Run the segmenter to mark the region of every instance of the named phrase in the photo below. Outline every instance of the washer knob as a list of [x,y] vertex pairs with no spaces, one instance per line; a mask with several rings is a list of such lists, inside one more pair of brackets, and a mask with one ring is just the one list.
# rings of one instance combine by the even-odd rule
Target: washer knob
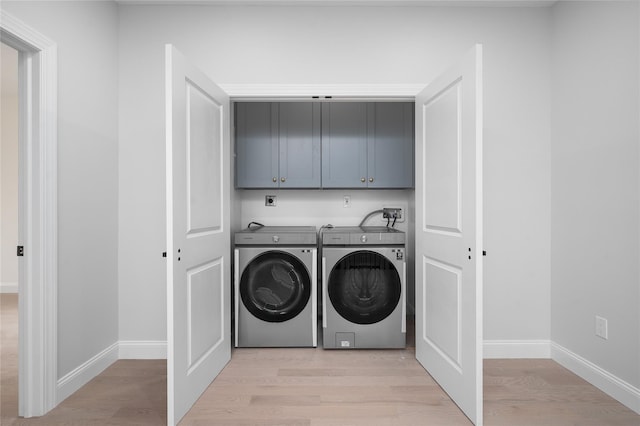
[[362,243],[366,243],[367,241],[367,236],[365,235],[361,235],[360,239]]
[[278,243],[279,241],[279,237],[278,235],[274,235],[272,238],[274,243]]

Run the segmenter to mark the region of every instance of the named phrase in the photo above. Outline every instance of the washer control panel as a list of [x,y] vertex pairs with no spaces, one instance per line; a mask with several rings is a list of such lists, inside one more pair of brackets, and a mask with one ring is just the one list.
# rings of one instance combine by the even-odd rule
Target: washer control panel
[[404,249],[392,249],[392,253],[395,253],[396,259],[397,260],[404,260]]
[[325,246],[345,246],[374,245],[382,246],[385,245],[405,245],[405,232],[396,229],[385,227],[335,227],[333,228],[326,228],[322,230],[322,244]]

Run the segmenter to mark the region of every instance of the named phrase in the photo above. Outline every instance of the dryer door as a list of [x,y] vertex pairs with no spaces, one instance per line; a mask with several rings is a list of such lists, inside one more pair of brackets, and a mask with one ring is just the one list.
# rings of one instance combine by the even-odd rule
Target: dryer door
[[384,255],[368,250],[360,250],[348,254],[338,261],[330,272],[327,287],[328,295],[335,310],[345,319],[355,324],[374,324],[387,318],[396,308],[401,298],[402,286],[400,276],[396,268]]
[[260,319],[269,322],[284,322],[297,316],[306,306],[311,295],[311,279],[308,270],[300,260],[288,253],[280,251],[268,251],[257,256],[247,265],[242,274],[239,288],[242,301],[244,305],[251,314]]

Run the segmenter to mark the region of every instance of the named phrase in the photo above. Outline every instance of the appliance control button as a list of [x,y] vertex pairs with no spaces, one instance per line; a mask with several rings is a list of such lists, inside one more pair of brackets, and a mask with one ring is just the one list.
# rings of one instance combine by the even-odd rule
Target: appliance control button
[[362,243],[366,243],[367,241],[367,236],[365,235],[361,235],[360,239]]
[[279,238],[280,239],[278,235],[274,235],[273,238],[273,242],[275,243],[279,242]]

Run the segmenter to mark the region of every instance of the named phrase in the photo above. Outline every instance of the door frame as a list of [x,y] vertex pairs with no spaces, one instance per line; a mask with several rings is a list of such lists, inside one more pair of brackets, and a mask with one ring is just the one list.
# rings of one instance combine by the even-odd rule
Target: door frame
[[[362,99],[368,98],[375,99],[402,100],[415,99],[416,95],[426,87],[429,83],[409,84],[224,84],[217,84],[228,94],[232,102],[239,100],[245,101],[254,99],[258,100],[263,99],[294,100],[321,101],[325,100],[325,96],[331,96],[333,101],[353,98]],[[312,97],[319,97],[313,100]]]
[[[316,96],[318,101],[324,101],[326,96],[330,96],[332,100],[372,99],[399,100],[416,99],[417,95],[429,86],[430,82],[422,84],[294,84],[220,84],[221,88],[229,94],[231,102],[238,101],[273,99],[284,100],[293,100],[308,99]],[[407,262],[413,262],[413,266],[407,267],[407,289],[409,279],[415,284],[415,241],[415,221],[409,223],[409,231],[407,235],[407,247],[412,246],[411,250],[407,250]],[[235,149],[235,142],[232,134],[232,153]],[[415,206],[415,193],[409,204]],[[482,162],[482,152],[477,161]],[[482,277],[482,269],[478,272]],[[477,220],[481,220],[481,215]]]
[[0,10],[0,33],[3,42],[19,51],[19,191],[19,243],[25,247],[25,255],[19,263],[19,326],[18,415],[22,417],[42,416],[57,405],[57,130],[57,47],[56,43],[4,10]]

